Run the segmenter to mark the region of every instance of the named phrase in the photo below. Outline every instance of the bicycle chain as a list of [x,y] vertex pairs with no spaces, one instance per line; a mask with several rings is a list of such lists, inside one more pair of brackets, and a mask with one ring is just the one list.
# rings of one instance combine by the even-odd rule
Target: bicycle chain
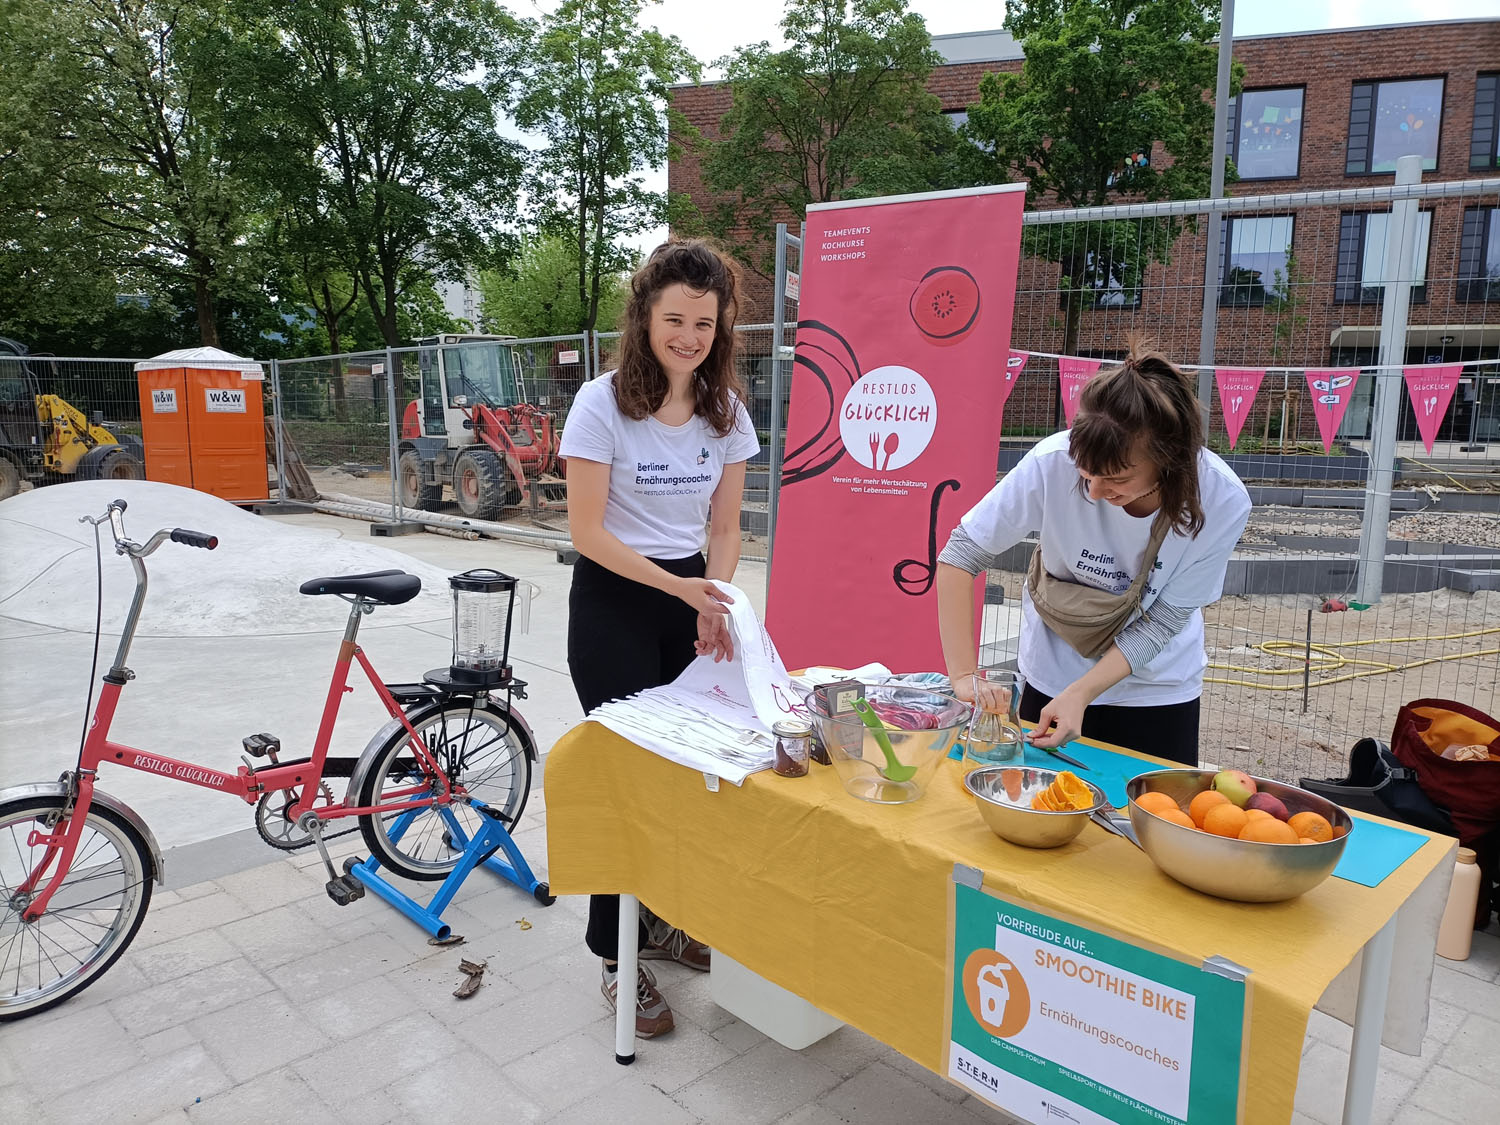
[[[295,798],[292,790],[280,790],[264,794],[257,804],[254,817],[255,827],[262,840],[271,847],[285,851],[295,851],[313,845],[312,836],[303,833],[300,840],[291,835],[300,831],[294,823],[286,820],[284,811],[287,804]],[[274,838],[266,826],[268,817],[275,817],[288,828],[288,835]],[[325,832],[323,838],[327,841],[347,835],[357,830],[357,823],[350,827],[336,832]],[[333,794],[325,782],[319,786],[320,793],[327,803],[333,804]],[[270,804],[271,799],[278,796],[285,797],[280,809],[273,810]]]

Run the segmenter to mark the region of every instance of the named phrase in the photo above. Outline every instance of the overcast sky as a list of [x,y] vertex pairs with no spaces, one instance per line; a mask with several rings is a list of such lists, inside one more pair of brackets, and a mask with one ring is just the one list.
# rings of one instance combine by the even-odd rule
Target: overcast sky
[[[1494,0],[1346,0],[1238,0],[1233,28],[1236,36],[1274,34],[1324,29],[1436,20],[1493,17],[1500,14]],[[779,23],[784,7],[783,0],[665,0],[647,9],[645,20],[679,39],[705,65],[741,46],[767,39],[776,48],[782,45]],[[997,29],[1003,24],[1003,4],[998,0],[908,0],[909,8],[923,16],[931,34],[938,35]],[[555,6],[550,0],[502,0],[516,11],[534,16]],[[645,251],[666,237],[664,228],[644,234],[636,242]],[[665,190],[666,177],[664,168],[647,180],[653,190]]]

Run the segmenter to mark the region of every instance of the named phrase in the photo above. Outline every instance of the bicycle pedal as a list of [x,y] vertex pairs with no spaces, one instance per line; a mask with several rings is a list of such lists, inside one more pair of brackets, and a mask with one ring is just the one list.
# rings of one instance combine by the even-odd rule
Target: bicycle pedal
[[327,881],[326,888],[329,896],[338,906],[346,906],[362,898],[366,889],[363,884],[351,875],[347,874]]
[[271,757],[273,762],[280,750],[281,745],[278,738],[268,733],[263,732],[243,738],[242,743],[245,751],[253,757]]

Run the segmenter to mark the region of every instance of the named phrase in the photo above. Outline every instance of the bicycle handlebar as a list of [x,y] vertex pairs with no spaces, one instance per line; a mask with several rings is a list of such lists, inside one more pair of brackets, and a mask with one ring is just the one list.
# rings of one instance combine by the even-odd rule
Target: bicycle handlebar
[[213,550],[219,545],[218,537],[212,534],[181,528],[157,530],[143,546],[126,538],[123,522],[123,513],[129,505],[122,498],[111,501],[104,516],[97,518],[81,517],[80,522],[98,524],[109,521],[117,551],[138,558],[144,558],[156,550],[169,537],[172,541],[199,548]]

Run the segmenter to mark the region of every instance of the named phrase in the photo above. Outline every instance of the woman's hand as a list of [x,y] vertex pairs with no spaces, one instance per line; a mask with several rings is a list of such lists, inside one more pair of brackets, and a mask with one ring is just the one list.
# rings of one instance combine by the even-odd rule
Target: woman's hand
[[1046,748],[1060,747],[1080,735],[1083,717],[1088,701],[1070,687],[1055,697],[1041,709],[1037,722],[1028,737],[1033,745]]
[[728,613],[726,606],[733,603],[733,599],[721,590],[715,582],[706,578],[683,577],[676,580],[669,589],[672,594],[696,610],[699,614],[724,615]]
[[949,678],[955,696],[960,700],[971,704],[975,702],[975,689],[977,678],[973,671]]
[[715,662],[734,659],[734,650],[731,632],[728,626],[727,613],[699,613],[697,620],[697,631],[698,637],[695,643],[695,650],[698,655],[713,654]]

